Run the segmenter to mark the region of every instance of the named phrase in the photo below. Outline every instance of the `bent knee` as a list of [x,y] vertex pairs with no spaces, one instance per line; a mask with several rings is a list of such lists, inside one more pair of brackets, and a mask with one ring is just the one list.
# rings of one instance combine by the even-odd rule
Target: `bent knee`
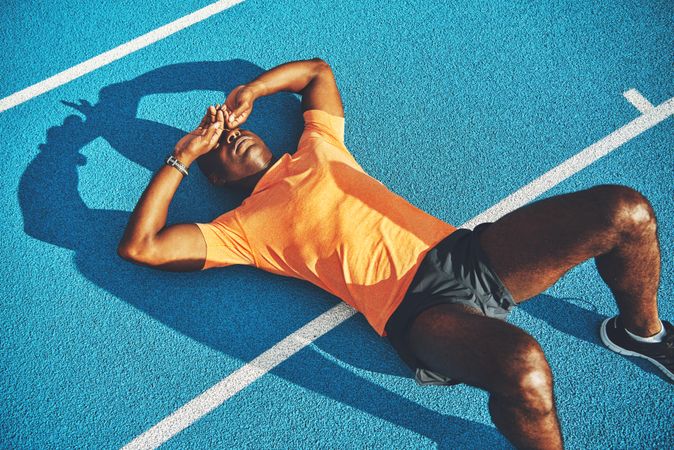
[[514,387],[515,389],[511,397],[517,398],[522,406],[528,410],[538,414],[546,414],[554,409],[553,382],[551,372],[548,368],[542,368],[532,369],[522,372]]
[[536,413],[546,414],[554,408],[552,371],[539,344],[532,337],[520,344],[516,353],[512,355],[511,362],[504,369],[503,391],[497,394],[507,397],[516,402],[526,409]]
[[655,231],[657,224],[656,225],[655,213],[648,199],[640,192],[630,187],[619,185],[601,185],[590,189],[598,198],[600,202],[600,206],[605,216],[608,226],[614,231],[619,233],[623,236],[627,237]]

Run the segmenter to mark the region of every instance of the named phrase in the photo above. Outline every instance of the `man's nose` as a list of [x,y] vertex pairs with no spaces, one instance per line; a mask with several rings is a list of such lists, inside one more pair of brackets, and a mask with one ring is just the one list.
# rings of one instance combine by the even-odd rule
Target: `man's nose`
[[226,140],[227,144],[230,144],[236,140],[241,134],[239,127],[234,129],[228,130],[226,136]]

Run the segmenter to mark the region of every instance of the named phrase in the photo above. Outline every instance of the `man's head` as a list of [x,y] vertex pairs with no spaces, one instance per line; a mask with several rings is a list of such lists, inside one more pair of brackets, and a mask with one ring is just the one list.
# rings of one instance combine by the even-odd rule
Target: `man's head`
[[236,128],[231,130],[225,130],[222,135],[217,146],[212,150],[198,158],[198,166],[208,179],[211,184],[219,186],[253,187],[246,185],[249,180],[267,169],[271,163],[273,154],[261,138],[251,131]]

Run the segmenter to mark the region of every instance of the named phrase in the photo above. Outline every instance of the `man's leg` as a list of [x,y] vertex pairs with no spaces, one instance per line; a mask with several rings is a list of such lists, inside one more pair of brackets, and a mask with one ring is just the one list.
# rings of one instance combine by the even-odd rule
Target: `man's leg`
[[614,295],[622,321],[628,330],[637,335],[650,336],[661,330],[657,309],[657,294],[660,272],[660,252],[656,232],[655,214],[648,201],[639,193],[627,187],[607,185],[543,200],[521,208],[505,216],[486,229],[480,237],[481,246],[489,259],[492,267],[518,302],[539,294],[556,282],[568,270],[590,258],[594,258],[599,273]]
[[407,344],[416,357],[432,370],[454,379],[490,392],[489,408],[493,422],[502,433],[518,448],[562,449],[562,439],[554,405],[552,373],[541,348],[533,338],[522,330],[501,320],[483,316],[478,310],[461,305],[450,305],[444,304],[424,310],[413,322],[407,336]]
[[[546,199],[519,209],[505,216],[486,229],[480,237],[481,245],[494,270],[517,301],[529,299],[553,285],[567,270],[594,256],[600,274],[613,292],[625,325],[635,334],[649,336],[660,331],[656,296],[659,280],[660,265],[654,213],[646,199],[634,190],[619,186],[600,186],[588,190]],[[495,424],[516,447],[542,448],[560,448],[562,442],[554,405],[551,372],[540,347],[533,338],[518,328],[498,320],[481,316],[464,307],[441,305],[426,310],[415,319],[407,336],[407,343],[418,358],[432,370],[488,391],[490,395],[490,413]]]

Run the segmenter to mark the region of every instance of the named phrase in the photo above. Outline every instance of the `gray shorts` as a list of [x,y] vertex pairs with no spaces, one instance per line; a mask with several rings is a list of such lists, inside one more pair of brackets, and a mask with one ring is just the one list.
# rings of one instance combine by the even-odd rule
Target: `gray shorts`
[[430,250],[424,258],[402,302],[390,318],[385,328],[388,339],[402,359],[415,373],[415,379],[419,385],[448,385],[460,383],[425,367],[405,346],[404,338],[414,319],[424,310],[440,304],[460,304],[474,308],[485,316],[505,320],[516,303],[502,282],[491,268],[485,254],[480,246],[478,237],[491,223],[484,223],[477,226],[473,231],[466,229],[458,229]]

